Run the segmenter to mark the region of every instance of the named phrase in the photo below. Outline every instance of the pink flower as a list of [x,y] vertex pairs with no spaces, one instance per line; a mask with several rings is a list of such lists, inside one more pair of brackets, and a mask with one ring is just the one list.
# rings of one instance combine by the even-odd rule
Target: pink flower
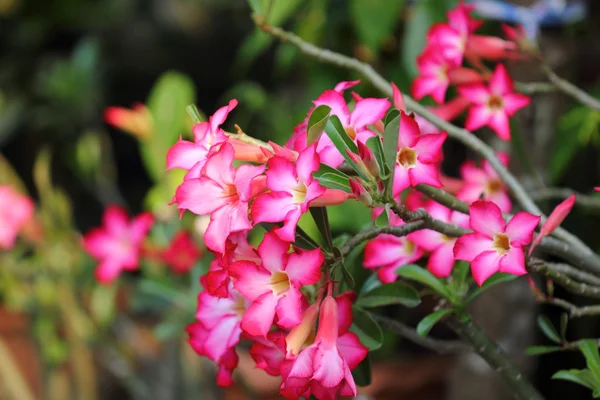
[[258,337],[252,338],[255,340],[250,349],[250,355],[256,363],[256,367],[262,369],[272,376],[279,376],[281,364],[284,361],[286,353],[286,334],[281,331],[276,331],[267,333],[266,338]]
[[202,286],[211,296],[223,298],[229,297],[230,278],[229,273],[224,263],[222,258],[217,256],[210,263],[208,272],[199,279]]
[[536,246],[540,243],[544,236],[548,236],[552,234],[560,225],[568,215],[571,211],[575,203],[576,199],[576,195],[574,194],[559,204],[552,212],[542,226],[539,234],[535,239],[529,250],[529,254],[531,254]]
[[502,216],[500,208],[492,202],[476,201],[469,207],[470,213],[470,226],[475,232],[464,235],[457,240],[454,249],[455,259],[471,262],[471,270],[476,283],[481,286],[490,276],[499,271],[515,275],[522,275],[527,273],[525,266],[525,255],[523,247],[531,243],[534,230],[540,221],[540,217],[532,215],[526,212],[519,212],[506,224]]
[[[399,237],[388,234],[381,234],[374,239],[367,243],[364,253],[364,267],[370,269],[377,269],[378,278],[384,283],[389,283],[393,282],[397,279],[396,270],[401,267],[416,261],[423,256],[423,251],[412,239],[412,233],[404,237]],[[390,226],[400,226],[405,223],[394,214],[390,214]],[[378,215],[382,212],[382,208],[374,209],[374,215]]]
[[198,306],[196,316],[198,321],[188,326],[186,330],[190,336],[189,343],[197,353],[210,359],[219,365],[219,370],[217,383],[221,386],[229,386],[231,382],[231,375],[237,364],[238,359],[234,348],[239,342],[242,333],[241,324],[242,316],[246,309],[247,304],[243,297],[235,289],[229,288],[229,297],[225,298],[212,297],[208,292],[201,292],[198,297]]
[[229,272],[234,280],[234,285],[251,303],[243,318],[242,328],[252,336],[266,336],[272,325],[276,314],[278,325],[288,329],[300,324],[301,318],[303,296],[299,289],[303,286],[317,283],[321,274],[321,266],[324,260],[324,256],[319,249],[288,254],[290,243],[281,239],[272,231],[266,234],[258,248],[258,253],[262,261],[261,265],[248,261],[237,261],[229,266]]
[[352,320],[351,307],[351,297],[344,294],[337,301],[330,295],[326,296],[320,306],[319,324],[317,333],[313,343],[300,351],[297,357],[284,361],[281,366],[282,381],[281,392],[287,398],[307,397],[309,393],[320,399],[336,399],[340,396],[356,396],[356,387],[351,372],[367,355],[368,349],[362,345],[354,333],[348,332]]
[[201,252],[190,236],[189,232],[185,231],[179,231],[173,238],[167,249],[162,252],[161,257],[164,262],[171,266],[174,272],[178,274],[181,274],[189,272],[201,255]]
[[[447,277],[451,274],[454,263],[454,258],[453,249],[457,238],[447,236],[436,231],[426,229],[415,232],[411,234],[411,240],[419,246],[426,250],[431,252],[427,265],[428,270],[438,277],[443,278]],[[436,219],[464,228],[468,227],[468,216],[459,212],[450,209],[436,202],[430,201],[424,208]]]
[[466,128],[472,131],[487,125],[497,133],[499,137],[505,140],[510,140],[510,134],[509,117],[512,117],[518,110],[527,106],[530,102],[530,98],[524,95],[513,92],[513,82],[505,68],[502,64],[498,64],[491,78],[487,87],[482,84],[472,84],[458,87],[459,94],[471,101],[472,105],[469,110],[466,122]]
[[398,153],[397,151],[393,191],[394,196],[399,195],[401,191],[411,186],[415,186],[420,183],[427,184],[436,187],[441,187],[442,185],[439,179],[437,162],[441,161],[442,155],[441,149],[443,144],[447,137],[446,133],[422,135],[416,120],[405,113],[401,112],[400,124],[398,142]]
[[144,240],[152,226],[154,219],[150,213],[139,214],[130,221],[125,210],[118,206],[113,205],[106,209],[103,218],[103,227],[93,229],[83,237],[83,247],[93,257],[99,260],[99,264],[96,270],[96,277],[99,282],[108,284],[118,277],[123,270],[134,270],[138,268],[140,251]]
[[[343,96],[340,92],[333,90],[327,90],[320,95],[318,99],[314,102],[315,106],[325,105],[331,108],[331,115],[335,115],[339,118],[341,123],[349,137],[354,141],[360,141],[364,142],[375,134],[367,129],[367,125],[373,125],[384,117],[391,104],[386,98],[365,98],[357,101],[351,113]],[[322,134],[317,143],[317,151],[323,163],[335,168],[342,164],[344,159],[326,134]]]
[[282,240],[290,242],[295,241],[295,234],[297,223],[303,213],[307,212],[311,202],[325,193],[326,189],[320,185],[318,181],[312,178],[313,172],[319,169],[320,164],[319,157],[315,150],[315,145],[311,145],[300,154],[295,164],[283,157],[275,156],[268,161],[267,180],[266,184],[270,191],[257,197],[252,205],[252,217],[255,223],[264,222],[284,222],[283,226],[275,231]]
[[[508,195],[506,186],[497,173],[491,166],[486,159],[482,164],[482,168],[477,168],[472,161],[467,161],[460,167],[460,171],[464,184],[457,194],[458,198],[466,202],[471,203],[482,198],[484,200],[493,202],[498,205],[502,212],[510,212],[511,208],[511,201]],[[508,167],[509,159],[508,154],[499,152],[497,156],[503,165]]]
[[600,187],[595,187],[594,190],[598,192],[600,192]]
[[199,215],[210,215],[210,222],[204,236],[204,240],[208,248],[219,253],[224,253],[227,237],[233,232],[245,231],[251,229],[252,225],[248,218],[248,202],[253,196],[253,188],[256,189],[256,184],[253,185],[253,180],[264,172],[265,166],[241,165],[238,169],[233,168],[234,151],[232,146],[228,143],[223,143],[218,151],[212,152],[200,172],[199,177],[186,180],[177,188],[175,199],[180,210],[188,210]]
[[15,191],[13,187],[6,185],[0,185],[0,249],[10,250],[15,244],[18,234],[32,217],[34,212],[35,206],[32,200],[28,197]]

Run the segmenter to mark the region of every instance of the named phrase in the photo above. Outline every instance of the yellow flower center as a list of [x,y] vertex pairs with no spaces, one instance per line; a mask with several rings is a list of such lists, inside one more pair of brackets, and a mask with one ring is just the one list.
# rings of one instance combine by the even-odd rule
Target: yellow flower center
[[307,189],[306,185],[300,182],[297,186],[292,189],[292,199],[294,203],[302,203],[305,201]]
[[239,194],[238,194],[236,186],[232,184],[229,184],[224,187],[223,192],[223,196],[224,198],[228,198],[228,201],[235,203],[239,200]]
[[492,242],[492,247],[500,254],[504,254],[509,251],[510,247],[510,241],[508,236],[504,233],[499,233],[494,236],[493,244]]
[[355,130],[353,127],[349,126],[345,128],[345,130],[347,134],[350,138],[350,139],[355,140],[357,135]]
[[281,295],[285,293],[289,290],[290,286],[290,282],[287,273],[279,271],[273,274],[270,279],[270,285],[272,292],[276,295]]
[[489,98],[488,103],[488,107],[492,109],[492,110],[501,109],[503,108],[503,100],[501,96],[497,95],[493,95]]

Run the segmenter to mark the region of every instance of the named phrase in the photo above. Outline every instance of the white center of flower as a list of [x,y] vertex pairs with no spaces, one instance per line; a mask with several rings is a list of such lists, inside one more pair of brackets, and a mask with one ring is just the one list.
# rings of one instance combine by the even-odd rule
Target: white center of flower
[[270,286],[273,293],[278,296],[284,294],[289,290],[290,284],[289,278],[286,272],[279,271],[271,275],[270,282]]
[[298,183],[293,189],[292,187],[292,198],[293,202],[298,204],[300,203],[304,203],[306,196],[307,189],[306,185],[302,183]]

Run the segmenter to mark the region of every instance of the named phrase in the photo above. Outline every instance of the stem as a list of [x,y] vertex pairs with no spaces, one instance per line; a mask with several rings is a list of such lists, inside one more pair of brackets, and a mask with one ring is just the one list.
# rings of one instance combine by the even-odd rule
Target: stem
[[441,189],[436,188],[425,184],[418,184],[415,188],[420,192],[424,194],[428,197],[437,202],[453,210],[458,211],[465,214],[469,214],[469,204],[459,199],[453,195]]
[[515,399],[524,400],[543,400],[542,396],[514,365],[509,359],[507,354],[495,343],[476,325],[472,321],[466,314],[456,316],[451,316],[445,321],[449,327],[453,330],[479,354],[502,378],[507,385],[512,389],[512,393]]
[[431,229],[451,237],[459,237],[472,231],[470,230],[459,227],[434,218],[424,209],[420,209],[414,212],[409,211],[405,206],[392,202],[392,211],[404,221],[409,222],[420,220],[424,222],[423,229]]
[[576,205],[582,208],[592,211],[600,212],[600,198],[587,195],[568,188],[545,188],[531,194],[532,198],[537,202],[548,200],[563,200],[575,194],[576,196]]
[[581,103],[596,111],[600,111],[600,101],[587,93],[570,82],[558,76],[547,64],[542,64],[542,70],[550,81],[557,89],[575,99]]
[[381,234],[390,234],[399,237],[405,236],[417,230],[424,229],[425,225],[425,221],[416,221],[400,226],[389,226],[381,228],[376,227],[360,233],[351,238],[341,247],[340,252],[343,257],[346,256],[354,250],[358,246],[364,242],[374,238]]
[[538,296],[538,302],[557,306],[567,311],[570,318],[574,319],[577,318],[600,315],[600,306],[597,305],[593,306],[589,306],[579,307],[574,304],[562,299],[548,296],[542,294],[542,296]]
[[455,340],[444,340],[431,338],[426,336],[422,336],[417,333],[415,329],[399,321],[376,314],[371,313],[374,319],[386,326],[392,331],[400,336],[405,338],[423,347],[434,351],[441,354],[456,353],[463,353],[470,349],[463,342]]
[[589,298],[600,299],[600,287],[594,286],[584,283],[580,283],[575,281],[570,277],[562,272],[552,268],[550,265],[540,260],[534,260],[529,264],[529,268],[533,271],[541,273],[567,290],[572,293],[584,296]]

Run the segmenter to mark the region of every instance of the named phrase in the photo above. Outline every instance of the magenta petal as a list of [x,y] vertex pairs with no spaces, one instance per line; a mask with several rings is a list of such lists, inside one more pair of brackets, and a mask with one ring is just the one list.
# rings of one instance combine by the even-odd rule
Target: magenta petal
[[507,224],[505,233],[508,235],[511,246],[524,246],[530,244],[532,240],[534,231],[540,221],[541,217],[530,214],[526,212],[518,212]]
[[367,243],[364,253],[364,266],[367,268],[375,268],[397,263],[402,256],[404,244],[401,239],[392,235],[382,234],[375,239]]
[[323,386],[329,388],[333,387],[339,384],[344,377],[344,363],[336,346],[331,347],[319,346],[315,356],[315,370],[313,375],[313,379],[319,382]]
[[285,219],[289,212],[297,208],[297,207],[293,202],[292,195],[286,192],[269,192],[256,197],[252,205],[252,218],[254,223],[265,222],[279,222]]
[[278,316],[277,324],[283,328],[287,329],[291,329],[300,324],[302,317],[302,293],[295,287],[290,285],[290,287],[285,295],[279,298],[276,308],[277,318]]
[[270,282],[271,274],[265,269],[252,262],[246,261],[237,261],[229,265],[228,270],[230,275],[235,279],[234,284],[235,288],[247,299],[250,301],[254,301],[259,297],[266,293],[272,293],[270,287]]
[[291,254],[290,256],[285,270],[288,275],[290,282],[297,286],[304,285],[311,285],[317,283],[321,276],[321,267],[324,260],[324,256],[320,248],[312,250],[307,250]]
[[[268,169],[266,173],[267,177],[267,187],[273,191],[280,191],[289,192],[298,185],[298,178],[296,174],[296,170],[294,165],[291,161],[279,156],[275,156],[268,161]],[[310,147],[306,149],[313,148]]]
[[486,251],[492,250],[492,246],[493,240],[485,236],[478,233],[471,233],[462,236],[455,241],[454,250],[454,256],[456,260],[472,261],[480,254]]
[[315,106],[325,105],[331,108],[331,114],[336,116],[341,120],[342,125],[347,126],[349,122],[350,118],[350,113],[347,105],[344,99],[343,95],[336,91],[332,90],[327,90],[321,94],[316,101],[314,101]]
[[275,229],[275,232],[280,239],[286,241],[290,243],[295,241],[296,237],[296,230],[298,222],[302,215],[303,214],[301,210],[298,206],[294,206],[286,215],[282,222],[284,222],[282,227]]
[[498,233],[504,233],[506,225],[499,208],[495,203],[484,201],[476,201],[469,206],[470,222],[470,226],[473,230],[486,236],[491,239]]
[[287,254],[290,247],[289,243],[282,240],[273,232],[268,232],[264,237],[257,250],[262,262],[262,267],[269,271],[271,274],[280,271],[284,271],[288,258]]
[[487,103],[490,96],[490,91],[484,85],[480,84],[473,84],[469,85],[464,85],[457,88],[458,93],[463,97],[475,104],[483,104]]
[[205,349],[208,357],[215,361],[218,361],[230,347],[231,343],[237,344],[241,334],[240,323],[238,318],[234,317],[230,317],[226,318],[222,318],[219,323],[209,333],[204,344]]
[[220,107],[209,119],[212,132],[216,132],[219,126],[223,124],[227,117],[230,111],[236,107],[238,103],[236,99],[231,99],[227,106]]
[[519,276],[527,273],[525,266],[525,255],[523,249],[520,247],[511,247],[509,251],[502,258],[500,262],[500,272],[508,273],[510,274]]
[[367,356],[369,350],[361,343],[356,334],[351,332],[347,332],[338,338],[336,345],[346,363],[347,363],[349,368],[352,369],[356,368],[361,361]]
[[427,269],[434,275],[439,278],[445,278],[451,274],[454,264],[453,243],[447,243],[439,247],[431,253],[427,265]]
[[104,284],[109,284],[113,282],[120,274],[122,270],[121,265],[113,259],[108,258],[97,265],[95,272],[96,279],[101,283]]
[[112,235],[126,234],[128,229],[129,222],[129,218],[125,209],[120,206],[115,205],[111,205],[106,208],[102,218],[103,225],[107,231]]
[[517,111],[529,105],[531,101],[530,97],[517,93],[508,93],[503,96],[503,101],[504,109],[507,115],[510,116],[514,115]]
[[154,222],[154,218],[151,213],[145,212],[138,215],[132,219],[130,227],[130,238],[133,242],[138,244],[142,242],[145,237],[150,230]]
[[181,139],[168,150],[166,162],[167,170],[174,168],[179,168],[189,170],[198,162],[207,156],[208,150],[203,146]]
[[260,336],[265,337],[272,326],[278,300],[274,294],[270,292],[261,296],[252,303],[244,313],[241,326],[244,331],[253,336]]
[[218,151],[215,152],[210,155],[205,164],[203,170],[203,175],[223,186],[226,185],[233,184],[235,171],[232,164],[234,159],[234,150],[231,144],[227,143],[223,143]]
[[313,172],[319,169],[320,165],[320,161],[319,156],[316,152],[316,145],[311,145],[306,149],[301,152],[296,162],[296,169],[299,180],[305,184],[309,184],[313,178]]
[[469,109],[465,125],[466,129],[470,131],[474,131],[488,124],[491,117],[491,113],[489,109],[486,105],[474,105]]
[[411,234],[410,239],[423,248],[428,251],[432,251],[445,243],[444,239],[442,234],[436,231],[431,230],[427,229],[422,229]]
[[197,179],[192,179],[185,181],[177,188],[175,198],[179,209],[188,210],[199,215],[209,215],[225,205],[224,199],[222,198],[223,188],[213,181],[204,177]]
[[497,64],[496,68],[493,73],[489,81],[489,86],[492,93],[500,95],[512,92],[513,90],[513,82],[504,65],[502,64]]
[[350,125],[354,127],[358,131],[369,125],[373,125],[384,117],[391,104],[386,98],[365,98],[357,102],[351,114],[350,121]]
[[260,175],[264,172],[265,167],[264,165],[256,166],[244,164],[237,169],[235,174],[234,183],[242,201],[247,202],[251,198],[252,188],[251,184],[252,184],[253,179]]
[[408,170],[408,174],[410,179],[411,186],[415,186],[421,183],[425,184],[439,188],[443,186],[439,178],[438,166],[434,164],[428,164],[417,162],[417,164],[415,167]]
[[429,134],[420,136],[415,145],[413,149],[417,152],[419,161],[426,163],[434,163],[440,161],[442,158],[442,146],[447,138],[447,133],[441,133],[439,134]]
[[496,111],[491,113],[488,122],[488,126],[494,130],[502,140],[510,140],[511,136],[510,131],[510,126],[509,122],[508,117],[503,111]]
[[500,261],[502,257],[499,253],[494,250],[490,250],[482,253],[474,259],[471,263],[471,269],[473,277],[476,283],[480,286],[487,280],[490,276],[499,271],[500,265]]
[[389,266],[381,268],[377,270],[377,275],[380,281],[385,284],[394,282],[397,280],[398,276],[396,273],[396,269],[400,268],[402,268],[396,265],[392,265],[394,266]]
[[411,148],[415,146],[421,134],[418,124],[415,119],[407,115],[405,112],[401,111],[398,144],[398,149],[405,147]]
[[411,185],[411,182],[408,170],[403,166],[399,164],[396,164],[394,178],[393,189],[393,193],[394,197],[398,196],[400,193]]
[[226,240],[231,232],[231,209],[228,207],[222,207],[212,213],[210,217],[210,221],[204,236],[204,240],[208,248],[219,253],[224,253]]

